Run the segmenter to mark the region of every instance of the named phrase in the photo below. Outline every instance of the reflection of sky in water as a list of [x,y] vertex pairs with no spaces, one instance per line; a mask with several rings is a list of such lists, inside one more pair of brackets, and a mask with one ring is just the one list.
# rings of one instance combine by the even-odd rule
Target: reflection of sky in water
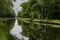
[[[22,27],[18,25],[18,23],[17,18],[14,25],[14,26],[10,31],[11,35],[16,36],[14,37],[18,37],[16,38],[22,40],[23,37],[24,40],[28,40],[28,38],[24,36],[21,35],[22,31]],[[16,0],[16,2],[13,2],[12,0],[13,5],[14,3],[13,11],[14,9],[16,16],[18,12],[19,11],[23,8],[21,7],[20,6],[22,2],[26,2],[28,0]]]
[[18,21],[16,19],[14,26],[10,31],[10,32],[13,36],[18,37],[16,38],[22,40],[23,37],[24,40],[28,40],[28,38],[22,35],[21,36],[22,31],[22,27],[18,25]]

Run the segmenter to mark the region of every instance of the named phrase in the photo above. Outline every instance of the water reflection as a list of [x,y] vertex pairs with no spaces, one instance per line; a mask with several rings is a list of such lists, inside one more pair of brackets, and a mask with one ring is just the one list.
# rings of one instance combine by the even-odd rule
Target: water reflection
[[20,38],[21,40],[22,36],[20,33],[22,32],[22,30],[21,26],[19,26],[17,21],[16,19],[14,26],[11,30],[10,33],[14,36],[15,36],[19,39]]
[[60,40],[60,28],[55,28],[50,25],[45,26],[41,24],[35,24],[34,22],[26,21],[18,20],[19,25],[22,25],[23,32],[21,33],[27,37],[29,37],[29,40]]
[[10,31],[11,35],[12,35],[18,39],[16,40],[20,39],[18,40],[27,40],[29,39],[21,34],[22,32],[22,26],[19,26],[18,23],[17,18],[14,25],[14,26]]
[[10,20],[12,19],[7,19],[5,22],[5,18],[0,18],[0,40],[15,40],[15,38],[11,36],[9,30],[10,32],[10,30],[14,25],[14,21],[15,23],[14,19]]

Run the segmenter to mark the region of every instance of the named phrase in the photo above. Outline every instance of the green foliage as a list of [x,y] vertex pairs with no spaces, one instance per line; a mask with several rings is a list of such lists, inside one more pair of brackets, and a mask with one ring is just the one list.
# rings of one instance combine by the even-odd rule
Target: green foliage
[[[0,21],[0,40],[17,40],[10,34],[10,30],[14,25],[14,20],[10,21],[12,20],[7,20],[9,21]],[[2,18],[1,20],[3,20]]]
[[[38,17],[37,15],[38,18],[40,18],[44,19],[42,18],[47,19],[45,18],[50,19],[60,19],[59,16],[60,18],[60,2],[59,4],[60,1],[58,0],[28,0],[28,2],[22,3],[21,7],[22,5],[22,10],[20,11],[22,11],[24,16],[23,17],[27,18],[31,18],[33,17],[31,16],[36,16],[36,14],[40,16]],[[34,11],[39,11],[37,13]],[[31,15],[31,13],[32,13],[34,15]],[[18,16],[20,14],[19,12]],[[33,13],[31,12],[35,12]],[[27,17],[27,15],[28,15],[28,16]],[[34,17],[34,18],[35,18],[35,17]]]
[[[18,22],[19,22],[19,25],[21,25],[22,26],[23,32],[22,33],[24,36],[29,37],[29,40],[57,40],[57,39],[60,40],[60,28],[55,28],[55,27],[52,27],[52,25],[47,25],[45,26],[43,24],[40,23],[40,24],[36,24],[34,22],[30,22],[30,21],[25,22],[20,19]],[[30,23],[29,23],[30,22]]]
[[29,3],[27,2],[23,3],[20,5],[24,8],[22,9],[27,9],[29,7]]
[[[12,10],[13,4],[12,6],[11,0],[0,0],[0,40],[15,40],[15,38],[11,36],[10,31],[10,30],[14,24],[14,21],[8,20],[10,19],[8,18],[15,17],[14,11]],[[5,20],[5,18],[6,18],[6,19]]]
[[14,17],[15,15],[13,9],[12,11],[12,6],[13,6],[10,0],[0,0],[0,17],[4,18],[5,17]]
[[[19,21],[19,26],[21,24],[23,29],[23,33],[22,34],[30,38],[29,40],[60,40],[60,28],[53,28],[52,25],[48,25],[44,26],[43,24],[45,23],[41,24],[39,24],[37,25],[32,22],[35,17],[35,19],[58,19],[56,20],[60,19],[60,0],[27,0],[29,1],[24,3],[20,6],[22,6],[22,10],[20,12],[19,10],[18,17],[24,18],[28,18],[32,19],[30,20],[31,22],[29,24],[28,19],[27,19],[27,23],[26,21],[24,22]],[[56,24],[55,26],[57,27]],[[22,21],[24,21],[23,19]],[[22,14],[22,17],[21,16]],[[43,21],[44,20],[42,20],[42,21]],[[48,23],[48,20],[47,21]],[[59,35],[59,36],[58,37],[58,35]]]

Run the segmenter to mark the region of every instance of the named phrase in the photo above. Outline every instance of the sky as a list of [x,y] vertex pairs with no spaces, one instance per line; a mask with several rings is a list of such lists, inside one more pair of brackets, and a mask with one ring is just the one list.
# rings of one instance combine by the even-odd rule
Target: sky
[[19,6],[24,2],[27,2],[29,0],[16,0],[16,2],[14,2],[12,1],[14,8],[13,6],[13,11],[14,9],[16,16],[18,12],[19,11],[23,8]]

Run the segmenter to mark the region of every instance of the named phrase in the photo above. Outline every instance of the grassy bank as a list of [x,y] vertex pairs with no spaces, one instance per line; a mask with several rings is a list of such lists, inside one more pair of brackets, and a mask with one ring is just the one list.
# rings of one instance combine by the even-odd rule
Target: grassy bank
[[29,18],[18,18],[18,22],[21,22],[22,21],[26,23],[30,23],[33,22],[35,24],[41,24],[45,26],[48,26],[49,25],[53,27],[60,28],[60,20],[54,20],[42,19],[32,19],[32,20]]

